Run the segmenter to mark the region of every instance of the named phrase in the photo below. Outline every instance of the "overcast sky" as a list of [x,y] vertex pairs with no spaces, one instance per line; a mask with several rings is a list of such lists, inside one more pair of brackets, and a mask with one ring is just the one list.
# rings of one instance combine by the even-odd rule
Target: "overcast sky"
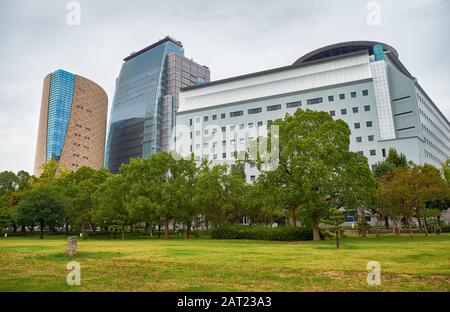
[[124,57],[168,35],[172,36],[183,43],[186,56],[210,68],[213,80],[288,65],[307,52],[326,45],[343,41],[362,40],[382,41],[396,48],[402,61],[446,116],[450,120],[450,34],[450,0],[396,0],[376,1],[381,8],[380,23],[367,14],[375,13],[376,5],[367,8],[369,1],[361,0],[322,1],[254,0],[162,1],[139,0],[133,1],[79,0],[81,11],[80,26],[70,26],[67,22],[67,0],[0,0],[0,171],[7,170],[17,171],[23,169],[32,172],[33,166],[43,79],[46,74],[60,68],[86,77],[96,82],[106,90],[111,106],[115,84]]

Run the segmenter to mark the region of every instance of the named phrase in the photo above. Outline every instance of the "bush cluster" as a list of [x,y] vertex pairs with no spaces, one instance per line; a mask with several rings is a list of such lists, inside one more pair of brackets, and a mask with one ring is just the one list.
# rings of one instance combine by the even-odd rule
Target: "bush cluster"
[[[289,241],[298,241],[313,240],[313,233],[310,228],[300,227],[295,228],[293,227],[287,226],[271,228],[260,226],[253,226],[239,225],[233,224],[235,225],[228,225],[214,228],[211,233],[211,237],[214,239],[239,239],[262,240]],[[320,233],[321,239],[325,238],[322,233]]]

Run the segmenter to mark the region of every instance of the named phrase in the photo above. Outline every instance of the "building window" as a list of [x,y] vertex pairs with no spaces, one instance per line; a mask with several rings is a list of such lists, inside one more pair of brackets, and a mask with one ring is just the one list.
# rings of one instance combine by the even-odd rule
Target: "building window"
[[363,96],[368,96],[368,90],[363,90],[362,93]]
[[358,107],[353,107],[352,109],[353,113],[358,113],[359,110]]
[[356,98],[357,94],[356,92],[351,92],[351,98]]
[[258,121],[258,127],[262,127],[263,126],[263,122],[262,121]]
[[262,112],[262,108],[260,107],[258,108],[248,109],[248,114],[255,114],[260,113]]
[[386,150],[384,147],[382,150],[382,156],[385,157],[386,157]]
[[366,111],[370,111],[370,105],[366,105],[365,107],[364,105],[364,110]]
[[368,137],[368,141],[372,142],[373,140],[374,142],[374,135],[369,135]]
[[217,154],[214,154],[213,157],[213,159],[217,159]]
[[235,129],[235,125],[231,125],[230,127],[230,131],[234,131]]
[[226,114],[224,113],[221,114],[221,119],[225,119],[226,118]]
[[207,122],[209,118],[208,116],[204,116],[204,122]]
[[347,110],[345,109],[341,109],[341,115],[346,115],[347,114]]
[[310,105],[319,104],[323,102],[323,98],[321,96],[320,98],[316,98],[310,99],[307,100],[307,104]]
[[256,179],[255,175],[251,175],[250,177],[250,181],[253,182],[256,180]]
[[363,137],[360,136],[356,137],[356,141],[357,143],[361,143],[362,142],[362,138]]
[[236,111],[234,112],[230,112],[230,117],[236,117],[241,116],[243,115],[243,111]]
[[201,134],[199,130],[196,131],[196,136],[200,136],[200,134]]
[[281,109],[281,104],[276,104],[278,105],[274,105],[268,106],[266,107],[267,111],[273,111]]
[[222,153],[222,158],[225,159],[226,157],[226,153]]
[[332,116],[335,116],[335,111],[333,111],[335,110],[331,111],[328,113]]
[[292,102],[286,103],[286,108],[293,108],[301,106],[301,101],[295,101],[297,102]]
[[376,150],[370,150],[370,156],[375,156],[376,154]]
[[193,120],[191,119],[189,119],[189,125],[192,126],[193,122]]
[[222,145],[225,146],[226,146],[226,140],[222,140]]
[[212,115],[212,120],[217,120],[217,115]]
[[254,124],[253,123],[249,123],[248,126],[249,128],[253,128]]
[[345,94],[339,94],[339,98],[340,100],[344,100],[345,98]]
[[354,123],[354,127],[355,129],[359,129],[360,127],[360,123]]
[[204,131],[204,135],[208,135],[209,134],[209,130],[207,129],[205,130]]
[[221,126],[221,131],[224,132],[226,132],[226,128],[224,125],[222,128]]
[[244,124],[240,124],[239,127],[239,129],[244,129]]
[[366,124],[367,127],[372,127],[372,121],[367,121]]
[[195,120],[196,123],[199,123],[200,121],[200,117],[197,117]]
[[359,151],[356,153],[362,156],[364,156],[364,152],[363,151]]
[[333,102],[334,100],[334,96],[328,96],[328,100],[329,102]]

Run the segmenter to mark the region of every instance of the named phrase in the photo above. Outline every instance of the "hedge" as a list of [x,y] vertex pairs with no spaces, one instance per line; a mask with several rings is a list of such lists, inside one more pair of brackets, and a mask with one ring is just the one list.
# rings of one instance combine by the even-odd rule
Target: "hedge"
[[[289,241],[298,241],[313,240],[313,233],[311,229],[303,227],[295,227],[286,226],[271,228],[260,226],[232,225],[218,227],[213,229],[210,236],[214,239],[239,239],[262,240]],[[325,239],[323,233],[320,233],[321,239]]]

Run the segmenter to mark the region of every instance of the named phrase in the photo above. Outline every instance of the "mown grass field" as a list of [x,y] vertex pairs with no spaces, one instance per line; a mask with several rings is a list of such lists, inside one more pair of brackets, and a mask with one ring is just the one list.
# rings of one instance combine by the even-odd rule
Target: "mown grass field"
[[[395,237],[390,235],[377,239],[373,237],[362,238],[348,237],[344,239],[340,250],[336,250],[333,241],[311,242],[278,242],[200,239],[182,240],[137,239],[133,240],[88,239],[79,241],[79,255],[71,258],[64,256],[66,238],[49,236],[42,240],[35,238],[19,238],[9,237],[0,239],[0,291],[446,291],[450,291],[450,234],[445,234],[438,237],[432,235],[428,237],[417,235],[412,239],[405,236]],[[66,281],[66,263],[72,259],[81,263],[81,286],[67,286]],[[373,259],[381,264],[381,286],[369,286],[366,281],[367,275],[366,264]]]

